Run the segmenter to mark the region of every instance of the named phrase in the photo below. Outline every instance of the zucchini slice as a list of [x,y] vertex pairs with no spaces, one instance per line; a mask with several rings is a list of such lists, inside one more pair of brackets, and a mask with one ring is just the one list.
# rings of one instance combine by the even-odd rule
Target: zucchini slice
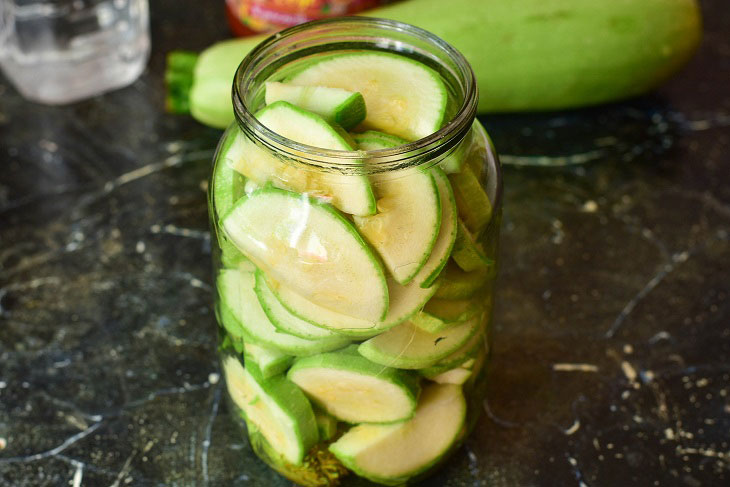
[[349,221],[329,205],[299,194],[267,186],[257,190],[237,203],[222,221],[223,229],[237,247],[273,280],[280,282],[314,303],[342,314],[365,320],[378,321],[384,317],[388,309],[388,290],[383,270],[377,258]]
[[317,424],[310,403],[298,387],[281,375],[260,382],[233,357],[227,356],[223,361],[223,368],[229,393],[235,404],[244,412],[246,419],[256,427],[275,451],[291,464],[301,465],[307,452],[318,440]]
[[254,274],[235,270],[224,270],[219,274],[217,285],[220,296],[220,303],[221,317],[227,330],[235,336],[242,336],[245,341],[275,349],[285,354],[300,356],[314,354],[334,350],[346,346],[349,342],[345,337],[337,336],[322,338],[315,340],[308,340],[278,331],[271,323],[262,308],[254,290],[255,280]]
[[355,216],[354,222],[361,235],[368,241],[379,254],[385,266],[396,281],[402,285],[408,284],[425,265],[435,245],[441,223],[441,206],[438,189],[431,171],[412,169],[398,172],[401,174],[375,175],[371,176],[377,198],[377,214],[365,217]]
[[[286,162],[244,137],[232,167],[256,183],[263,186],[268,182],[280,187],[329,201],[336,207],[346,213],[361,215],[370,215],[375,213],[375,201],[367,175],[351,175],[308,168],[300,164]],[[262,124],[277,134],[299,143],[322,148],[343,151],[350,151],[354,148],[337,130],[318,115],[301,109],[282,100],[267,106],[258,112],[256,116]]]
[[413,415],[420,390],[417,377],[407,372],[373,363],[357,353],[355,345],[353,350],[347,349],[343,351],[322,354],[297,360],[287,374],[288,378],[300,387],[311,400],[334,417],[349,423],[361,423],[370,422],[381,423],[407,420]]
[[438,333],[429,333],[422,330],[409,321],[404,323],[362,343],[358,348],[359,353],[368,359],[379,364],[387,366],[408,369],[419,369],[433,365],[458,349],[478,331],[482,319],[478,316],[466,322]]
[[283,353],[275,349],[247,342],[244,342],[244,360],[246,368],[259,377],[265,379],[269,378],[282,373],[287,370],[293,361],[294,357]]
[[466,417],[466,402],[460,386],[432,384],[424,388],[414,417],[408,421],[389,425],[378,425],[366,424],[355,426],[329,447],[330,451],[347,467],[356,473],[373,481],[387,485],[401,485],[410,478],[423,472],[435,464],[447,454],[457,442]]
[[265,90],[265,101],[267,105],[280,101],[285,101],[303,109],[316,113],[330,123],[335,123],[346,129],[350,129],[364,120],[366,116],[366,107],[364,98],[360,93],[347,91],[337,88],[331,88],[319,86],[299,86],[291,84],[278,82],[267,82]]
[[441,209],[441,223],[439,233],[429,257],[423,267],[413,280],[423,287],[430,287],[441,273],[447,262],[457,239],[457,211],[453,191],[446,175],[442,170],[437,167],[431,170],[438,189]]
[[463,271],[468,272],[487,268],[495,263],[489,258],[484,253],[480,246],[463,223],[459,219],[457,228],[458,228],[456,241],[453,248],[452,258]]
[[469,165],[464,165],[459,173],[450,174],[449,178],[453,186],[458,212],[460,217],[464,222],[467,228],[475,235],[480,235],[491,219],[492,211],[492,206],[488,196],[480,183],[478,178]]
[[492,266],[486,269],[478,269],[471,272],[465,272],[452,261],[447,264],[437,280],[439,284],[439,288],[435,296],[436,298],[457,300],[470,298],[476,294],[494,275],[495,266]]
[[280,331],[302,338],[312,340],[337,336],[336,332],[320,327],[314,325],[297,317],[287,310],[279,301],[269,287],[264,276],[263,272],[257,270],[255,278],[255,290],[262,308],[273,325]]
[[363,125],[412,141],[425,137],[440,129],[445,117],[448,99],[447,89],[437,72],[421,63],[401,55],[382,52],[349,52],[325,56],[315,59],[289,78],[289,82],[296,85],[324,86],[362,93],[367,107],[367,115]]
[[390,278],[387,282],[390,305],[387,313],[383,320],[377,321],[368,321],[344,315],[318,305],[307,299],[285,286],[269,282],[269,286],[281,303],[294,315],[314,325],[319,326],[335,331],[339,334],[351,337],[368,338],[397,325],[408,319],[421,309],[437,290],[437,284],[425,289],[413,282],[405,286],[401,286]]

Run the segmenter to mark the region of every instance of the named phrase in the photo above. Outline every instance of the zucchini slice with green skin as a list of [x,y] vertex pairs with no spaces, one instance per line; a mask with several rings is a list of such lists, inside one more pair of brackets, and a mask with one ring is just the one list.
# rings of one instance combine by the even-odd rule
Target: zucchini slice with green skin
[[387,282],[390,305],[387,313],[383,320],[377,321],[368,321],[341,314],[313,303],[294,291],[282,285],[278,285],[269,281],[269,287],[284,306],[294,315],[316,326],[320,326],[336,332],[341,335],[358,338],[369,338],[383,331],[393,327],[405,321],[418,312],[437,291],[438,283],[425,290],[413,282],[403,287],[389,278]]
[[349,341],[344,337],[336,336],[314,340],[308,340],[280,332],[272,325],[261,306],[254,290],[255,280],[254,274],[235,270],[223,270],[219,275],[217,283],[218,292],[220,293],[221,315],[224,325],[229,332],[233,329],[248,342],[269,347],[286,354],[300,356],[309,355],[338,349],[347,345]]
[[[441,220],[438,234],[428,258],[413,280],[425,288],[431,286],[446,264],[455,242],[457,234],[456,222],[457,214],[453,191],[446,175],[440,168],[436,167],[430,170],[436,184],[436,188],[438,193],[441,212]],[[375,131],[369,131],[353,136],[358,148],[362,150],[377,150],[396,147],[408,142],[394,136]]]
[[466,300],[446,300],[437,298],[433,298],[423,307],[423,312],[439,319],[447,323],[456,323],[463,322],[475,316],[481,312],[484,307],[478,299]]
[[407,372],[373,363],[355,352],[344,350],[298,359],[286,374],[289,379],[300,387],[309,398],[320,407],[333,416],[348,423],[383,423],[407,420],[413,415],[420,390],[417,376]]
[[355,133],[351,135],[359,150],[372,151],[393,148],[409,143],[408,141],[396,136],[373,130],[369,130],[361,133]]
[[298,387],[282,376],[277,376],[267,380],[258,380],[242,366],[236,358],[228,356],[223,361],[223,368],[229,393],[233,401],[245,413],[246,419],[256,427],[269,443],[273,449],[288,462],[295,465],[301,464],[307,452],[318,440],[317,424],[310,403]]
[[[374,214],[376,210],[375,201],[370,183],[366,175],[343,174],[314,168],[309,168],[301,164],[285,162],[243,136],[243,143],[239,151],[240,155],[231,166],[237,171],[262,186],[269,182],[279,187],[314,196],[332,203],[337,208],[346,213],[365,216]],[[321,148],[342,151],[353,151],[353,147],[340,132],[318,115],[282,101],[267,106],[256,113],[257,119],[266,127],[279,135],[299,143]]]
[[449,300],[434,298],[429,301],[420,312],[416,314],[410,319],[416,326],[425,331],[432,333],[437,333],[446,330],[487,311],[491,309],[491,296],[485,296],[481,301],[477,299],[467,300]]
[[428,333],[415,326],[412,322],[408,321],[360,344],[358,348],[359,353],[371,361],[386,366],[407,369],[419,369],[431,366],[460,348],[465,343],[477,332],[481,323],[480,316],[439,333]]
[[338,423],[337,419],[313,405],[313,408],[318,429],[320,441],[327,441],[333,438],[337,432]]
[[458,367],[453,369],[448,370],[431,378],[432,381],[441,384],[449,384],[462,385],[470,378],[472,371],[468,369]]
[[489,198],[476,175],[468,164],[463,166],[460,172],[450,175],[449,178],[452,184],[459,215],[469,230],[475,235],[480,235],[491,219],[492,211],[492,206]]
[[487,257],[481,249],[479,245],[464,224],[459,219],[457,236],[453,251],[451,256],[460,268],[466,272],[470,272],[480,269],[484,269],[494,264],[494,261]]
[[[431,171],[416,168],[386,175],[376,174],[371,177],[377,199],[377,214],[365,217],[355,216],[354,221],[360,233],[378,252],[385,266],[396,281],[402,285],[408,284],[421,270],[429,259],[439,234],[442,216],[441,201],[437,185]],[[364,150],[382,149],[408,143],[387,134],[379,134],[370,132],[365,135],[356,137],[364,143],[357,146]],[[431,277],[429,272],[424,279]]]
[[239,172],[233,169],[232,165],[240,155],[240,149],[244,136],[239,130],[237,126],[233,126],[225,132],[218,148],[213,179],[213,184],[211,188],[216,215],[220,216],[228,212],[235,202],[245,195],[244,187],[247,179]]
[[440,129],[445,117],[448,99],[447,90],[438,73],[421,63],[401,55],[382,52],[366,51],[330,55],[315,59],[289,78],[288,82],[297,85],[324,86],[362,93],[367,107],[367,115],[364,123],[367,127],[382,131],[412,141],[428,136]]
[[465,272],[452,261],[447,264],[437,280],[439,284],[439,288],[434,297],[441,299],[445,299],[458,300],[470,298],[485,286],[494,273],[494,265],[488,269],[480,269],[470,272]]
[[236,246],[273,280],[284,284],[314,303],[342,314],[365,320],[379,321],[387,314],[389,295],[383,269],[370,248],[348,220],[329,205],[303,195],[267,186],[257,190],[237,203],[222,220],[222,228]]
[[336,332],[320,327],[314,325],[297,317],[287,310],[279,301],[269,287],[264,276],[263,272],[257,270],[256,275],[255,292],[264,311],[271,322],[278,330],[302,338],[312,340],[331,337],[338,336]]
[[275,349],[247,342],[244,342],[244,360],[246,368],[261,378],[266,379],[285,372],[293,362],[294,357],[283,353]]
[[357,474],[373,481],[387,485],[401,485],[410,478],[427,470],[445,456],[456,443],[466,418],[466,402],[460,386],[432,384],[424,388],[413,418],[405,422],[388,425],[378,425],[366,424],[355,426],[329,447],[330,451],[347,467]]
[[[231,167],[232,162],[238,157],[243,136],[236,127],[231,127],[225,133],[219,144],[212,181],[212,188],[210,188],[214,210],[214,218],[218,219],[230,210],[235,203],[245,196],[245,190],[246,178]],[[249,261],[224,235],[217,235],[218,244],[221,250],[221,261],[223,266],[229,268],[236,268],[240,264]]]
[[447,174],[459,173],[466,160],[470,148],[470,138],[468,135],[455,149],[439,163],[439,167]]
[[480,351],[486,352],[487,346],[485,331],[482,324],[482,328],[463,345],[451,354],[432,366],[420,369],[419,373],[423,376],[430,379],[440,374],[456,367],[468,368],[468,362],[474,360],[478,355]]
[[447,262],[457,239],[457,211],[452,188],[445,173],[436,166],[431,171],[437,186],[440,200],[441,212],[441,223],[438,236],[428,259],[414,279],[422,287],[430,287],[441,273]]
[[364,97],[359,93],[341,89],[318,86],[299,86],[291,84],[278,82],[266,82],[265,101],[267,105],[272,104],[277,101],[285,101],[303,109],[316,113],[330,123],[335,123],[346,129],[350,129],[364,120],[366,116],[366,107]]

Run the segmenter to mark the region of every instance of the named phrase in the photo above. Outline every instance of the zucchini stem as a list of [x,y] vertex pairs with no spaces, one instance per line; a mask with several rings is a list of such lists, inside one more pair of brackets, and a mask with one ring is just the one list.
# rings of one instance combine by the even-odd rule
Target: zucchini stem
[[199,55],[195,52],[179,50],[168,52],[167,59],[167,65],[165,73],[166,96],[165,103],[165,107],[168,112],[179,114],[186,114],[190,113],[190,92],[193,82],[194,71]]

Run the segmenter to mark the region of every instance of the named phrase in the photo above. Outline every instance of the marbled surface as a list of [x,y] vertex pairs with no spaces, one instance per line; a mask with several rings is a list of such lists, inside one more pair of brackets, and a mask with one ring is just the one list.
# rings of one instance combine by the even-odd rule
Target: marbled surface
[[[705,0],[706,35],[699,54],[680,75],[652,95],[614,105],[568,113],[484,117],[505,164],[560,164],[564,167],[506,167],[502,262],[487,411],[468,443],[428,486],[689,486],[730,485],[730,35],[730,13],[724,0]],[[199,49],[227,35],[220,1],[152,1],[153,54],[147,72],[132,87],[68,107],[56,108],[28,104],[0,78],[0,484],[4,486],[158,486],[290,485],[257,461],[228,418],[216,360],[205,192],[209,163],[219,132],[162,111],[164,54],[172,48]]]

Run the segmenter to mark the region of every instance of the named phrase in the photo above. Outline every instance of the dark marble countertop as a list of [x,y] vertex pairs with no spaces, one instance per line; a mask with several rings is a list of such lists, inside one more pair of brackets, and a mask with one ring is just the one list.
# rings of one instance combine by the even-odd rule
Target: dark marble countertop
[[[650,96],[608,106],[564,113],[483,117],[506,166],[502,258],[486,414],[467,443],[428,486],[730,486],[730,24],[726,0],[705,0],[706,35],[698,55],[681,74]],[[155,486],[290,485],[256,459],[227,416],[216,356],[205,189],[212,153],[220,133],[190,119],[164,114],[162,78],[165,52],[173,48],[199,49],[228,35],[220,1],[152,1],[153,54],[145,74],[131,87],[65,108],[28,104],[1,78],[0,87],[0,486]]]

